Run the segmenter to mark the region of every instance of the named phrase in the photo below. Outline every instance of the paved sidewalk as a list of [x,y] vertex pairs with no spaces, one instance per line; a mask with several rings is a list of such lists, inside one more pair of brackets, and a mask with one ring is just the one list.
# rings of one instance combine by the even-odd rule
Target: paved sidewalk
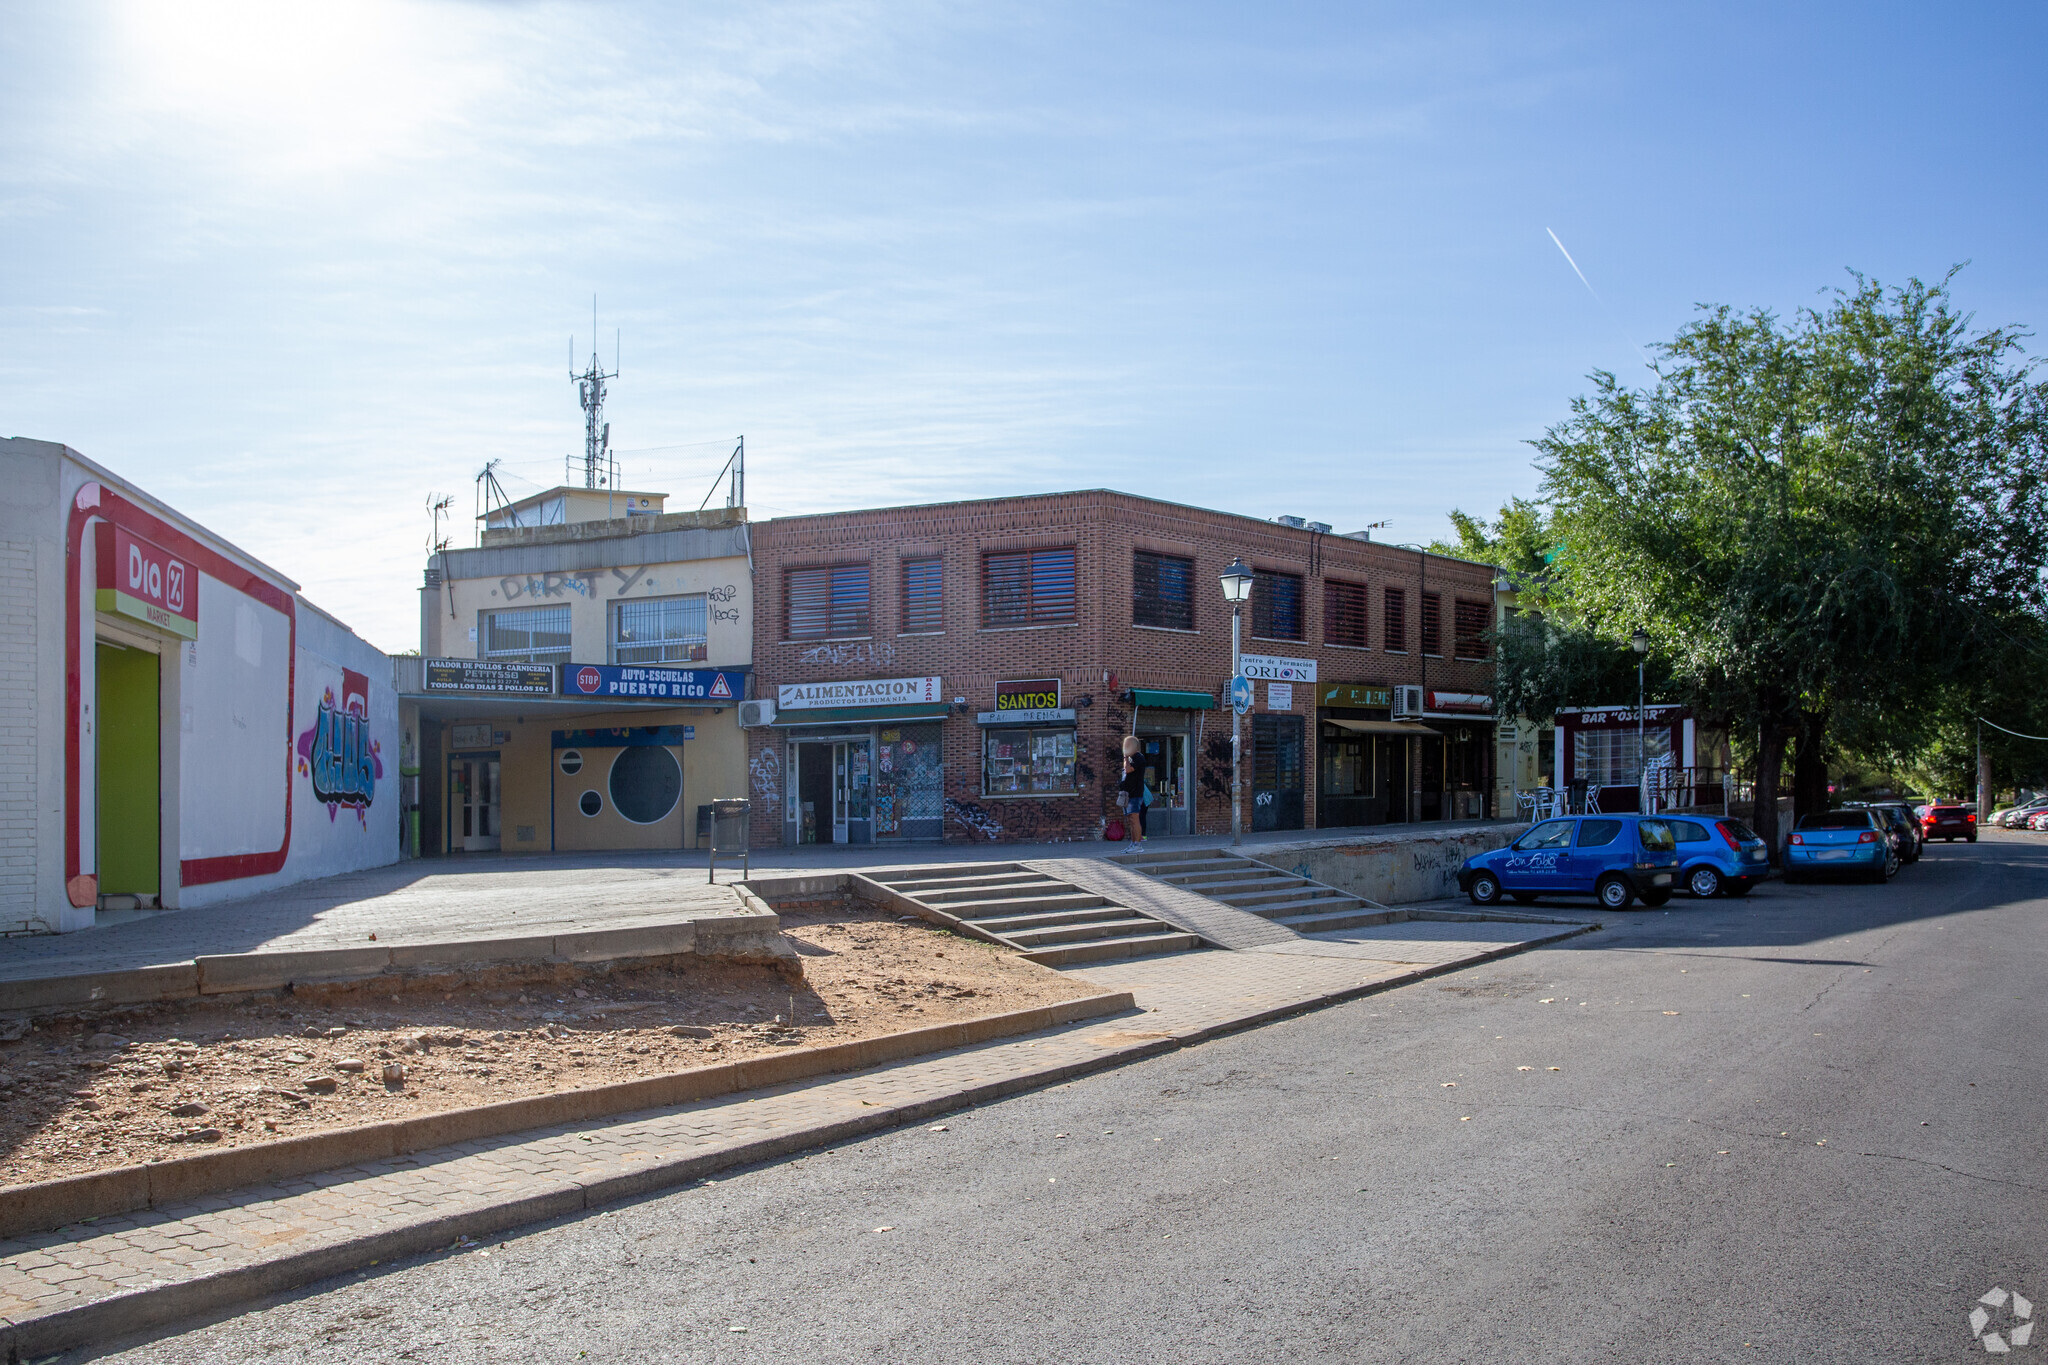
[[1314,1006],[1327,1004],[1582,931],[1574,925],[1443,924],[1444,936],[1429,937],[1407,922],[1240,952],[1204,951],[1073,968],[1071,974],[1105,988],[1133,990],[1141,1011],[865,1071],[607,1121],[463,1144],[116,1218],[0,1244],[0,1347],[34,1355],[235,1304],[384,1259],[428,1250],[681,1183],[720,1168],[770,1158],[986,1101],[1143,1057]]

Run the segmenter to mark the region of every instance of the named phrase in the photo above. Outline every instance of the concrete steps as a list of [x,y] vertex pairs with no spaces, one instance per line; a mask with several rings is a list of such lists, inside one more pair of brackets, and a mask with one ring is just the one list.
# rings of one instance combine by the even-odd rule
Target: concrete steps
[[1199,936],[1050,876],[1010,863],[947,869],[911,869],[873,874],[872,880],[938,918],[953,921],[977,935],[1014,947],[1031,960],[1053,966],[1189,950],[1202,945]]
[[1221,849],[1198,852],[1136,853],[1117,856],[1112,861],[1127,868],[1262,917],[1300,934],[1362,927],[1389,922],[1389,912],[1342,891]]

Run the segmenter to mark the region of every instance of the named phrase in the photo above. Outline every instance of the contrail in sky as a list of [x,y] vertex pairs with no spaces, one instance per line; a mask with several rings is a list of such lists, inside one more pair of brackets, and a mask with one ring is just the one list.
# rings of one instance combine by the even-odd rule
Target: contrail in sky
[[1588,290],[1598,300],[1597,292],[1593,288],[1569,252],[1553,230],[1546,227],[1546,231],[1575,273]]

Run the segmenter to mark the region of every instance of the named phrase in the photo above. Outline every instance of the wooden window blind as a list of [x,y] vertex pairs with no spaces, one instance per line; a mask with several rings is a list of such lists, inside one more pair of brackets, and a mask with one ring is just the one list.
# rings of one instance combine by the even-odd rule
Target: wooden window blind
[[858,637],[872,633],[870,574],[867,564],[788,570],[785,577],[786,638],[791,640]]
[[1076,619],[1075,549],[1069,548],[994,553],[983,556],[983,623],[985,627],[1010,627],[1068,622]]
[[1299,640],[1303,638],[1302,579],[1297,575],[1254,571],[1252,636],[1272,639]]
[[1440,656],[1442,652],[1440,633],[1440,594],[1424,593],[1420,595],[1420,618],[1421,652],[1425,655]]
[[1362,648],[1369,648],[1367,590],[1365,585],[1325,580],[1324,624],[1326,644]]
[[1406,589],[1391,586],[1384,589],[1382,618],[1383,630],[1383,649],[1392,652],[1407,652],[1406,617]]
[[1488,641],[1485,637],[1490,627],[1490,607],[1486,602],[1463,599],[1456,599],[1454,604],[1455,658],[1477,661],[1488,658]]
[[935,558],[903,561],[902,569],[902,619],[901,630],[907,633],[942,630],[942,560]]
[[1193,587],[1194,564],[1191,559],[1137,550],[1134,560],[1133,620],[1135,625],[1187,630],[1194,629]]

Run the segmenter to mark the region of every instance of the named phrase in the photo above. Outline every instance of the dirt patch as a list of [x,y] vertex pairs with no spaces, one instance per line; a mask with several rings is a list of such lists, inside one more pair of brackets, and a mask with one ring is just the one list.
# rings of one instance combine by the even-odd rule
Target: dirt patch
[[1083,997],[1095,989],[992,946],[852,901],[782,907],[784,931],[803,959],[805,979],[795,982],[768,966],[717,964],[686,957],[645,964],[506,968],[461,978],[380,981],[197,1002],[76,1012],[37,1020],[22,1039],[0,1045],[0,1185],[32,1182],[325,1130],[645,1077],[807,1045],[839,1043]]

